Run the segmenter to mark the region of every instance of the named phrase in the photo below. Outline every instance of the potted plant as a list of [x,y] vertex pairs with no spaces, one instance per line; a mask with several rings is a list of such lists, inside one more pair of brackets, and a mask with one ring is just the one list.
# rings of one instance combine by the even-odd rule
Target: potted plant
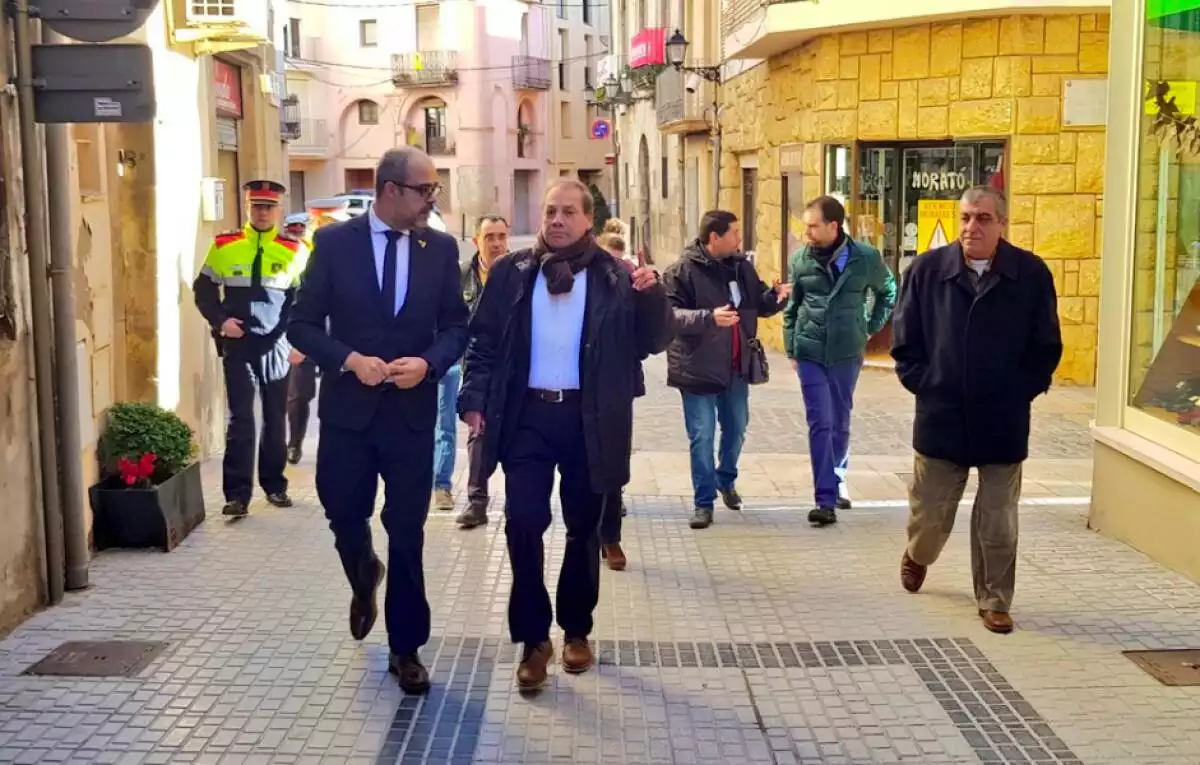
[[112,406],[107,413],[107,423],[99,443],[101,479],[90,491],[94,518],[93,536],[97,549],[161,547],[165,551],[172,551],[205,517],[204,498],[192,429],[173,412],[145,402],[124,402]]

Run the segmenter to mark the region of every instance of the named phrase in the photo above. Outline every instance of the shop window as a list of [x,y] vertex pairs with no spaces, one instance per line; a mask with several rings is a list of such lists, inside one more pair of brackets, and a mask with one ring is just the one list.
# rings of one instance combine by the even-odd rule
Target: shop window
[[375,102],[368,100],[360,100],[357,105],[359,125],[377,125],[379,120],[378,106]]
[[784,235],[781,239],[781,256],[779,270],[782,280],[790,282],[792,277],[790,265],[792,257],[805,244],[803,215],[807,202],[804,196],[803,181],[803,174],[796,171],[784,172],[781,183],[782,201],[781,207],[783,231]]
[[1147,97],[1142,122],[1137,180],[1137,228],[1133,292],[1134,296],[1130,380],[1132,405],[1153,416],[1200,434],[1200,141],[1195,141],[1196,80],[1200,79],[1200,2],[1168,3],[1172,12],[1154,11],[1155,3],[1148,4],[1142,67]]

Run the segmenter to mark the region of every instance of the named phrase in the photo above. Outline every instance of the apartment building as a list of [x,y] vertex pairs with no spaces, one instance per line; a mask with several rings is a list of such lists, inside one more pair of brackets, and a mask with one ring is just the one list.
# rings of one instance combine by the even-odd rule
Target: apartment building
[[591,127],[582,90],[592,70],[588,57],[604,51],[598,33],[606,21],[593,0],[548,5],[468,0],[371,6],[291,0],[283,26],[289,107],[294,115],[289,147],[289,176],[293,210],[301,210],[305,200],[374,186],[373,168],[382,152],[399,145],[416,145],[432,155],[444,188],[438,203],[451,230],[460,231],[482,213],[497,211],[511,219],[515,233],[530,233],[536,228],[541,188],[548,179],[565,173],[587,178],[604,168],[605,142],[587,139]]
[[[656,265],[663,266],[675,260],[684,246],[696,235],[700,214],[716,205],[717,167],[714,161],[714,131],[719,87],[714,76],[706,78],[697,71],[708,69],[713,76],[720,65],[717,2],[689,3],[682,0],[617,0],[612,25],[615,52],[608,67],[614,74],[619,155],[621,217],[633,225],[635,245],[648,249]],[[666,41],[678,30],[689,42],[681,69],[668,62]]]

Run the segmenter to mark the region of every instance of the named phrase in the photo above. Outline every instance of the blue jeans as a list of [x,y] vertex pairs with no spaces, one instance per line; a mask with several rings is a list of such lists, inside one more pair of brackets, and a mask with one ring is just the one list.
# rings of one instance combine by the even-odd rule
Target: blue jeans
[[434,488],[448,490],[452,487],[452,479],[455,465],[457,442],[457,403],[461,379],[461,367],[457,364],[450,368],[439,382],[438,391],[438,418],[434,449]]
[[[749,387],[745,380],[735,375],[729,387],[719,394],[705,395],[682,393],[685,425],[690,445],[690,458],[695,508],[713,509],[717,491],[732,491],[738,475],[737,463],[743,446],[749,415],[748,401]],[[714,460],[715,427],[720,424],[719,460]]]
[[834,508],[839,498],[848,498],[845,481],[849,460],[850,426],[854,392],[862,365],[862,359],[831,366],[800,360],[798,370],[808,426],[808,439],[816,506],[822,508]]

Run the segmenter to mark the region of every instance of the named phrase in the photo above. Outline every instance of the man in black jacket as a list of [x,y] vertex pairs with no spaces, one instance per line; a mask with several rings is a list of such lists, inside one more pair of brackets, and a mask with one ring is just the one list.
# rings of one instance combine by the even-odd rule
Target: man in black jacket
[[632,274],[597,246],[591,232],[594,205],[587,187],[574,179],[553,180],[545,193],[543,222],[536,247],[507,256],[494,265],[473,321],[459,408],[472,433],[484,437],[485,471],[500,460],[506,476],[506,536],[513,577],[508,613],[511,639],[525,645],[516,680],[525,691],[543,685],[554,650],[550,641],[552,610],[543,575],[544,557],[543,536],[551,522],[551,495],[556,467],[561,477],[559,493],[567,539],[557,590],[557,621],[566,634],[561,663],[568,673],[584,672],[594,664],[588,639],[599,594],[599,526],[604,497],[628,483],[633,404],[639,359],[665,349],[671,330],[670,304],[655,272],[642,267]]
[[[741,252],[740,226],[734,213],[718,209],[703,214],[699,236],[665,272],[663,277],[675,316],[677,335],[668,348],[668,385],[681,390],[690,455],[695,511],[690,527],[703,530],[712,523],[715,498],[718,492],[728,509],[740,511],[743,502],[736,490],[737,466],[749,418],[749,341],[757,337],[757,319],[778,313],[786,304],[791,285],[764,286],[754,267]],[[720,422],[719,463],[714,458],[715,431]]]
[[1003,194],[989,186],[969,188],[960,201],[960,240],[918,256],[907,271],[895,314],[892,354],[901,383],[917,397],[913,439],[915,456],[907,547],[901,562],[901,583],[907,591],[917,593],[948,540],[971,467],[978,469],[979,487],[972,509],[970,538],[974,593],[980,618],[988,630],[1006,634],[1014,628],[1009,612],[1015,586],[1018,516],[1023,461],[1027,458],[1032,400],[1048,390],[1063,350],[1052,274],[1040,258],[1003,240],[1007,206]]
[[[462,286],[463,296],[473,316],[476,310],[490,271],[495,262],[506,255],[508,251],[509,226],[505,218],[497,214],[486,214],[479,219],[474,238],[477,252],[462,270]],[[488,522],[487,511],[490,499],[488,485],[491,473],[483,470],[482,440],[477,434],[468,437],[468,504],[455,520],[462,529],[473,529]],[[454,408],[457,409],[457,384],[454,390]],[[449,393],[448,387],[443,383],[444,392]]]

